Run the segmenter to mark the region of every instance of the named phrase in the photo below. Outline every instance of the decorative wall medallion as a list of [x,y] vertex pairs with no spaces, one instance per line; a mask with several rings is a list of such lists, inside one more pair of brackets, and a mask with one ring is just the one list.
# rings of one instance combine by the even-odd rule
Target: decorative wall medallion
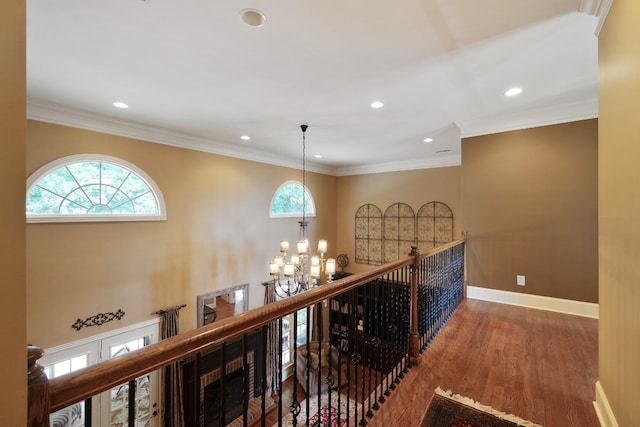
[[114,313],[113,312],[105,313],[100,313],[94,316],[89,317],[84,320],[77,319],[75,323],[70,326],[78,331],[83,327],[98,326],[111,321],[115,319],[119,320],[123,318],[125,314],[120,308],[118,311]]

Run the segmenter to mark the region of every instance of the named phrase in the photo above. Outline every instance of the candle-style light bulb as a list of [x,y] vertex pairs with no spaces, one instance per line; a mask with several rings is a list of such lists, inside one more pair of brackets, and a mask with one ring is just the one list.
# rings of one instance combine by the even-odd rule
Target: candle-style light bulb
[[287,263],[284,267],[284,276],[288,277],[292,277],[294,274],[295,270],[295,266],[291,263]]
[[275,276],[279,275],[279,266],[276,262],[272,262],[269,266],[270,275]]
[[326,262],[326,268],[325,266],[326,272],[327,274],[331,275],[335,274],[335,259],[331,258],[328,258]]

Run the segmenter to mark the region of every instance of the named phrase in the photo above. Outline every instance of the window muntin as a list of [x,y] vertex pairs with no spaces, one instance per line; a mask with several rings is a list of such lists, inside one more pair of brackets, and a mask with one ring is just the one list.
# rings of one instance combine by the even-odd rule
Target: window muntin
[[303,210],[303,193],[304,195],[305,216],[312,217],[316,216],[315,204],[312,196],[307,186],[303,189],[302,183],[295,181],[287,181],[280,186],[275,192],[270,205],[270,218],[285,217],[291,217],[302,216]]
[[166,219],[164,201],[158,188],[151,178],[138,168],[124,160],[102,155],[84,154],[61,158],[42,167],[29,177],[27,184],[26,208],[27,222],[80,222],[103,221],[142,221]]

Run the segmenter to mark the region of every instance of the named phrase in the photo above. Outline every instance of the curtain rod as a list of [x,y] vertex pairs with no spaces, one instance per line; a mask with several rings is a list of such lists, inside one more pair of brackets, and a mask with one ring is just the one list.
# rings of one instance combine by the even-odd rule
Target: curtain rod
[[173,309],[178,310],[182,309],[182,308],[186,307],[186,304],[181,304],[183,305],[178,305],[174,307],[166,309],[164,309],[158,310],[154,313],[160,315],[168,311]]

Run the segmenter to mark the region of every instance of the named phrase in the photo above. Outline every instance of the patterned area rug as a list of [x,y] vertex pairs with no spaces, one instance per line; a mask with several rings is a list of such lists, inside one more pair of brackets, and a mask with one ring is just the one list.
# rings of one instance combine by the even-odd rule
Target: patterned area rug
[[540,425],[521,419],[513,415],[506,414],[462,396],[453,394],[449,391],[445,392],[438,387],[421,423],[421,427],[511,427],[515,426],[534,427],[541,427]]
[[[331,405],[328,405],[328,393],[321,393],[321,406],[318,412],[318,395],[309,397],[309,425],[321,427],[339,427],[346,426],[349,418],[355,415],[356,410],[361,411],[362,405],[358,403],[357,406],[355,401],[335,391],[331,392]],[[307,401],[303,400],[300,404],[300,412],[297,417],[297,426],[305,426],[307,418]],[[293,426],[293,418],[290,412],[287,415],[283,416],[281,426]],[[338,412],[338,397],[340,400],[340,409]],[[277,427],[279,423],[275,423],[273,427]],[[353,425],[353,421],[349,425]]]

